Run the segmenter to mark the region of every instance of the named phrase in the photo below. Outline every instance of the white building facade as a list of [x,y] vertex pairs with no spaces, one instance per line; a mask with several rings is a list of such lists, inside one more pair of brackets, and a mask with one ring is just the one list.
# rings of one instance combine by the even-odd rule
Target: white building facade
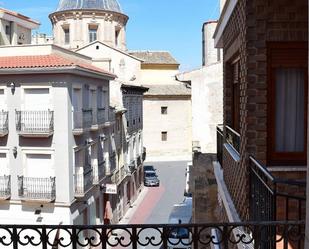
[[31,44],[31,31],[39,28],[40,23],[16,12],[11,11],[6,9],[0,8],[0,46],[7,45],[16,45]]
[[1,223],[13,224],[17,220],[22,224],[103,224],[106,205],[102,186],[112,182],[112,176],[116,169],[113,163],[112,150],[109,142],[113,136],[113,122],[109,121],[109,82],[116,76],[91,65],[91,59],[52,45],[38,46],[1,47],[0,66],[0,157],[1,161],[0,192],[1,205],[0,217]]
[[[110,138],[110,146],[112,150],[113,166],[115,170],[112,177],[112,181],[116,186],[118,192],[114,195],[105,195],[107,200],[110,202],[113,213],[113,217],[112,222],[116,223],[121,219],[137,197],[142,184],[143,174],[142,167],[145,156],[143,147],[142,122],[143,118],[142,105],[142,97],[147,88],[142,87],[139,81],[140,60],[126,53],[126,39],[125,30],[128,17],[123,13],[119,4],[116,0],[83,1],[69,0],[61,0],[56,11],[49,16],[53,26],[54,38],[54,43],[62,47],[73,50],[77,53],[91,57],[93,65],[97,67],[117,75],[117,79],[110,81],[109,109],[111,110],[110,115],[114,122],[112,129],[114,135]],[[134,93],[132,96],[132,89]]]

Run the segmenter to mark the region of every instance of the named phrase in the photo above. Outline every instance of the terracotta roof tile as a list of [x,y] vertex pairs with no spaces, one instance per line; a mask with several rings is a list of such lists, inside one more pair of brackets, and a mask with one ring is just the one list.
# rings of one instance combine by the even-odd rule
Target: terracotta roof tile
[[0,57],[0,69],[16,69],[31,68],[35,69],[42,68],[53,68],[74,67],[78,67],[100,73],[106,74],[112,77],[116,76],[106,71],[94,66],[90,64],[82,63],[67,59],[60,56],[51,54],[51,55],[26,56],[12,56]]

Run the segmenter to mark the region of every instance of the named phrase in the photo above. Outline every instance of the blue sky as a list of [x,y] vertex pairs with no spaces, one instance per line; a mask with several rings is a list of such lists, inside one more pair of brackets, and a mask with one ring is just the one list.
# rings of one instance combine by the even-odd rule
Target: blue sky
[[[133,50],[165,50],[170,51],[173,55],[181,64],[181,70],[187,70],[200,67],[201,63],[201,47],[202,39],[201,30],[203,22],[217,19],[219,14],[219,0],[119,0],[123,10],[130,18],[127,27],[127,41],[128,49]],[[0,0],[0,6],[12,10],[17,11],[41,22],[40,32],[44,33],[51,34],[51,25],[47,15],[56,9],[59,0]]]

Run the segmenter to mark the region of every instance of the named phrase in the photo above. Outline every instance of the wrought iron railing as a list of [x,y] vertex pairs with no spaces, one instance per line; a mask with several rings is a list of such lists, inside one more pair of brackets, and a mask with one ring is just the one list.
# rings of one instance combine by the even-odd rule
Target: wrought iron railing
[[251,200],[250,215],[251,220],[265,221],[276,220],[301,220],[305,218],[306,192],[306,181],[285,179],[274,177],[271,172],[269,172],[267,168],[258,163],[252,156],[249,160],[250,166],[250,196]]
[[105,161],[100,161],[102,162],[99,162],[97,166],[93,167],[93,184],[99,184],[100,181],[104,178],[105,174]]
[[230,127],[229,126],[225,126],[226,130],[226,142],[232,146],[236,151],[236,152],[240,153],[240,134],[234,130]]
[[116,119],[115,114],[115,108],[110,107],[109,109],[108,116],[108,120],[111,122],[115,122],[115,117]]
[[116,152],[112,152],[109,158],[110,162],[110,172],[114,172],[116,169],[117,164],[116,163]]
[[145,161],[146,159],[147,154],[147,150],[146,147],[143,147],[143,149],[142,160]]
[[141,166],[142,165],[142,161],[141,156],[138,156],[136,160],[137,167]]
[[50,110],[45,110],[47,111],[16,111],[16,128],[18,132],[23,133],[32,134],[43,133],[47,133],[49,134],[53,132],[54,128],[54,112]]
[[18,181],[19,197],[23,199],[36,200],[41,200],[54,201],[56,197],[56,184],[55,177],[43,178],[18,176]]
[[97,111],[97,118],[98,124],[103,124],[107,121],[106,116],[105,108],[98,108]]
[[73,114],[74,121],[73,128],[76,129],[86,129],[91,127],[93,119],[92,116],[92,110],[90,109],[84,109],[81,111],[74,111]]
[[98,109],[92,109],[92,126],[98,125],[97,110]]
[[4,176],[0,176],[0,199],[8,199],[11,195],[11,176],[6,176],[5,174]]
[[217,159],[221,166],[222,166],[223,154],[223,143],[224,139],[223,134],[223,125],[218,125],[217,128]]
[[[287,248],[299,249],[304,248],[305,226],[304,222],[248,222],[244,223],[228,223],[206,224],[181,224],[173,225],[169,224],[143,225],[104,225],[100,226],[44,225],[0,225],[0,248],[11,248],[16,249],[29,247],[42,249],[53,248],[100,248],[104,249],[111,248],[160,248],[164,249],[173,248],[192,248],[196,249],[201,248],[209,249],[214,247],[222,249],[239,248],[266,248],[264,245],[269,243],[269,241],[273,241],[276,249],[289,249]],[[261,235],[266,228],[276,230],[276,237],[271,236],[263,237]],[[299,242],[300,247],[294,245]]]
[[75,196],[78,197],[82,197],[90,190],[93,185],[93,171],[91,168],[87,169],[82,168],[82,169],[75,168],[76,172],[74,177],[75,181]]
[[0,134],[6,134],[8,131],[8,112],[6,111],[0,111]]

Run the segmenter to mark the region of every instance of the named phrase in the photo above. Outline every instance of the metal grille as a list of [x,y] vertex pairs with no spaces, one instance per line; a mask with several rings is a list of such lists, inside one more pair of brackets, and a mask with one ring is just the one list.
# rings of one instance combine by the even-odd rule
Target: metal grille
[[54,128],[54,112],[50,110],[46,110],[48,111],[16,111],[16,127],[17,131],[24,133],[48,133],[53,132]]
[[4,133],[8,132],[8,112],[6,111],[0,111],[0,133]]
[[[287,248],[299,249],[304,248],[304,237],[305,223],[303,222],[257,222],[235,223],[199,224],[181,224],[173,225],[169,224],[143,225],[125,225],[77,226],[53,225],[42,226],[30,225],[0,225],[0,248],[11,248],[15,249],[28,247],[44,249],[51,248],[71,248],[75,249],[80,248],[130,248],[134,249],[141,248],[192,248],[196,249],[200,248],[207,249],[213,248],[228,249],[235,248],[237,244],[239,248],[263,248],[264,243],[269,243],[269,240],[273,241],[277,249],[289,249]],[[260,236],[265,227],[270,227],[277,232],[276,242],[272,236],[264,237]],[[185,231],[186,237],[178,237],[174,235],[177,230]],[[300,247],[294,245],[299,242]]]
[[18,176],[19,196],[20,197],[26,199],[28,199],[51,200],[49,201],[55,200],[56,196],[56,192],[55,177],[46,178],[26,177],[22,176]]
[[0,198],[5,198],[5,199],[10,197],[11,195],[11,176],[9,176],[3,175],[5,176],[0,176]]

